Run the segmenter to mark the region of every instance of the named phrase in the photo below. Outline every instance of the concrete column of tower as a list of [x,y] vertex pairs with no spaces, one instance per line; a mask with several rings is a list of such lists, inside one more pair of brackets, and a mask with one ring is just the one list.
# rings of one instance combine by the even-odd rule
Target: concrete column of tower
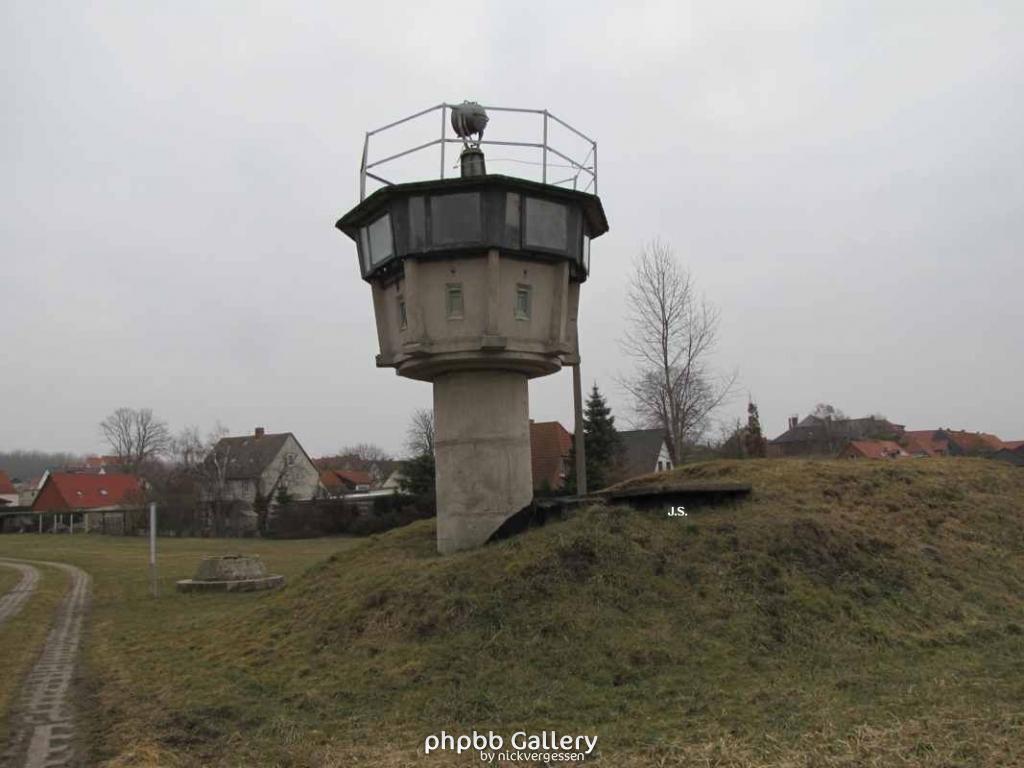
[[531,503],[533,494],[529,426],[527,377],[521,373],[500,370],[446,373],[433,380],[438,548],[444,554],[481,545],[512,515]]

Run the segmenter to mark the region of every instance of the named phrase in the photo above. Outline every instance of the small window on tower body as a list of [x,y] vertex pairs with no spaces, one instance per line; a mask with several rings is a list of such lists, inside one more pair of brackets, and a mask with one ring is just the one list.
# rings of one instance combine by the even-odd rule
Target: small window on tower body
[[448,319],[463,319],[464,307],[462,287],[461,283],[449,283],[446,287],[446,314]]
[[526,320],[530,319],[531,309],[531,287],[528,285],[519,284],[516,289],[515,310],[514,309],[515,318],[521,320]]
[[403,296],[398,296],[398,305],[400,328],[403,330],[407,328],[407,315],[406,304]]

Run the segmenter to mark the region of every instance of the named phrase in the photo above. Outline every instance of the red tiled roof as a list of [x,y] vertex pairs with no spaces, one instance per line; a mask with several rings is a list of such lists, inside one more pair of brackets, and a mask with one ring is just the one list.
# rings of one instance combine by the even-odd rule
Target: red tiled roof
[[949,446],[948,440],[938,436],[936,430],[905,431],[902,437],[903,444],[908,453],[914,454],[923,453],[929,456],[947,455]]
[[567,469],[568,461],[572,445],[572,435],[557,421],[551,422],[530,422],[531,462],[533,478],[534,489],[548,488],[556,491],[564,486],[563,471]]
[[319,478],[322,485],[329,490],[337,489],[343,485],[341,481],[337,476],[333,470],[326,469],[319,472]]
[[19,493],[16,488],[15,488],[6,472],[0,469],[0,494],[7,495],[11,495]]
[[908,431],[904,433],[902,441],[907,450],[913,453],[925,452],[929,455],[968,454],[981,454],[993,452],[1005,446],[1005,442],[993,434],[960,430],[938,429],[930,430]]
[[102,475],[75,473],[52,473],[47,479],[32,505],[33,511],[60,511],[107,508],[142,503],[142,489],[138,479],[134,475],[120,474],[110,474]]
[[368,472],[357,470],[325,469],[319,473],[321,483],[329,490],[338,490],[344,488],[354,488],[361,485],[369,486],[373,484],[373,476]]
[[955,443],[964,453],[989,452],[998,450],[1004,447],[1003,441],[996,436],[987,433],[945,430],[951,443]]
[[336,475],[343,480],[348,482],[353,485],[371,485],[373,482],[373,477],[369,472],[358,470],[334,470]]
[[908,455],[896,442],[884,440],[856,440],[850,442],[843,452],[844,455],[855,453],[869,459],[881,459],[903,457]]

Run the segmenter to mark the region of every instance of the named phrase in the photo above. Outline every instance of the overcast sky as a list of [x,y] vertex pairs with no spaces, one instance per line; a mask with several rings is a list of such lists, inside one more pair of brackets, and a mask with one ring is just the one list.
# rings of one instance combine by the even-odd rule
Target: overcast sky
[[[581,330],[584,381],[605,389],[621,424],[628,424],[628,405],[614,378],[629,367],[618,348],[630,262],[644,242],[656,236],[669,243],[723,316],[717,366],[740,371],[741,393],[722,418],[743,415],[748,391],[758,403],[768,436],[782,432],[787,417],[827,400],[854,416],[878,411],[911,428],[961,427],[1024,440],[1024,181],[1024,3],[1008,2],[595,2],[351,3],[329,2],[8,2],[0,9],[0,87],[3,109],[0,182],[3,346],[0,352],[0,449],[101,451],[97,422],[118,406],[150,407],[172,425],[294,432],[313,456],[366,440],[399,451],[409,412],[430,403],[430,386],[373,367],[376,344],[369,288],[359,277],[353,245],[332,224],[358,201],[358,166],[363,132],[442,101],[547,108],[598,140],[601,195],[612,230],[594,244],[591,279],[583,287]],[[571,375],[567,371],[531,383],[531,415],[571,425]]]

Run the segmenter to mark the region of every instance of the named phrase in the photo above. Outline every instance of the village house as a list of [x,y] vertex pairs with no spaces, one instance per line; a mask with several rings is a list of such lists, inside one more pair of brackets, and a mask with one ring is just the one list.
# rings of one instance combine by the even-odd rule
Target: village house
[[221,438],[204,462],[204,481],[201,491],[201,500],[211,508],[221,506],[239,518],[240,527],[250,531],[258,528],[261,515],[268,515],[277,507],[279,499],[286,495],[291,500],[300,501],[312,499],[318,495],[321,487],[319,473],[308,455],[292,433],[267,434],[262,427],[257,427],[252,435]]
[[23,507],[31,507],[31,506],[49,473],[47,470],[42,476],[29,479],[30,480],[15,483],[19,496],[18,504]]
[[398,462],[395,467],[386,477],[383,482],[379,485],[379,489],[391,491],[396,493],[400,491],[407,480],[406,476],[402,470],[401,462]]
[[928,456],[986,456],[1006,447],[1001,439],[992,434],[959,430],[943,429],[933,430],[914,430],[905,432],[900,442],[911,455]]
[[617,479],[623,480],[637,476],[671,470],[673,466],[664,432],[658,429],[618,431],[622,449],[621,467],[613,473]]
[[322,469],[319,473],[320,482],[324,493],[329,499],[343,496],[353,493],[370,491],[374,484],[374,478],[369,472],[358,470],[332,469]]
[[908,458],[911,456],[897,442],[885,440],[852,440],[839,453],[838,458],[861,459],[885,459]]
[[[558,422],[530,422],[531,462],[534,490],[539,492],[563,490],[572,468],[570,464],[574,436]],[[641,475],[665,471],[673,467],[664,434],[660,429],[618,431],[621,449],[619,460],[609,470],[609,480],[617,482]]]
[[531,420],[530,425],[531,466],[534,492],[558,491],[564,489],[570,470],[569,464],[573,441],[573,436],[558,421],[538,422]]
[[0,469],[0,532],[27,530],[31,525],[33,521],[31,514],[18,514],[24,511],[17,482],[12,482],[6,472]]
[[123,533],[126,528],[126,518],[129,511],[141,509],[144,505],[143,488],[141,481],[133,475],[108,473],[104,475],[78,472],[54,472],[47,475],[32,504],[31,511],[39,515],[55,515],[49,520],[41,520],[46,527],[80,525],[86,531],[98,531],[106,533]]
[[19,492],[5,471],[0,470],[0,507],[7,506],[19,506]]
[[[313,463],[320,472],[327,470],[338,470],[359,473],[357,477],[364,478],[368,475],[370,479],[368,487],[372,490],[380,489],[399,468],[401,462],[393,459],[379,458],[370,459],[351,454],[330,456],[313,459]],[[364,484],[361,480],[360,485]]]
[[901,438],[900,444],[908,454],[914,457],[934,457],[948,455],[948,441],[936,438],[937,430],[907,430]]
[[884,418],[873,416],[851,419],[838,419],[809,415],[802,420],[795,416],[790,417],[788,430],[768,443],[768,456],[773,457],[810,456],[836,456],[851,440],[884,440],[899,441],[905,431],[904,425],[896,424]]
[[1008,462],[1017,466],[1024,466],[1024,440],[1019,441],[1004,441],[1004,447],[990,454],[990,458]]

